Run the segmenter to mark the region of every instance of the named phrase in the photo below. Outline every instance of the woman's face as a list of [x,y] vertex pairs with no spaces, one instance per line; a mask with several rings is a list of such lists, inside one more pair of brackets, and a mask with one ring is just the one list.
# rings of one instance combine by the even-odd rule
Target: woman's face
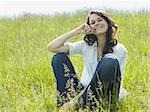
[[89,22],[90,26],[94,31],[94,33],[95,35],[104,34],[107,32],[108,28],[108,23],[100,16],[96,14],[91,14],[89,18]]

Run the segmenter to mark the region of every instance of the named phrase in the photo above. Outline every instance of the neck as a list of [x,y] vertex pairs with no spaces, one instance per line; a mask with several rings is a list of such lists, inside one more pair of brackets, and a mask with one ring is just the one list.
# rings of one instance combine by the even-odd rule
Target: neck
[[106,39],[106,34],[102,34],[97,36],[98,48],[102,53],[105,45]]

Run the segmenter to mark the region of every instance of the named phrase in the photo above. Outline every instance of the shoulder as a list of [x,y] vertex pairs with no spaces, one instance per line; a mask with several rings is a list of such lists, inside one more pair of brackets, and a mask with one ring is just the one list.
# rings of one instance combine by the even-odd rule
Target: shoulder
[[73,43],[75,44],[80,44],[81,46],[85,46],[86,44],[87,43],[83,40],[79,41]]
[[81,40],[83,41],[71,42],[67,42],[64,44],[71,46],[72,45],[74,45],[77,46],[75,45],[80,46],[85,46],[86,42],[85,44],[85,41]]
[[113,48],[114,52],[118,52],[116,51],[127,53],[127,51],[126,47],[122,44],[118,42]]
[[83,54],[83,50],[85,45],[86,47],[86,43],[83,41],[78,41],[76,42],[72,42],[72,43],[70,42],[66,42],[65,45],[67,45],[69,49],[69,53],[70,55],[77,54]]

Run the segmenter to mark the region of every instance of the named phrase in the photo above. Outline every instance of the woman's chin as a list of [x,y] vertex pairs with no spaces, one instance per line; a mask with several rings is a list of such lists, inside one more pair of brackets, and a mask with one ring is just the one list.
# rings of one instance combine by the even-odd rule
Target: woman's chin
[[106,33],[103,31],[98,31],[94,34],[97,35],[102,35]]

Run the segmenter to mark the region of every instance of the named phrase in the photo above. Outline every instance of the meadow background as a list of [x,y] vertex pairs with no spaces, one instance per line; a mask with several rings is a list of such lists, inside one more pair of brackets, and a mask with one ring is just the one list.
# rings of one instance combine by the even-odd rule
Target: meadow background
[[[47,45],[49,42],[58,36],[76,27],[85,22],[87,14],[87,10],[81,10],[74,13],[70,13],[56,14],[52,16],[45,15],[41,15],[25,14],[19,17],[7,18],[0,18],[0,112],[51,112],[56,111],[56,82],[51,66],[51,61],[52,53],[48,52]],[[133,13],[135,12],[108,10],[108,13],[117,24],[119,28],[117,35],[117,37],[120,43],[124,44],[128,51],[128,56],[127,65],[125,71],[124,87],[126,88],[129,93],[129,95],[123,99],[118,112],[150,112],[150,44],[149,46],[150,38],[150,12],[145,11],[145,10]],[[80,77],[83,67],[82,58],[75,56],[70,58],[71,59],[75,67],[78,76]],[[71,42],[77,41],[83,39],[83,35],[81,35],[70,40]]]

